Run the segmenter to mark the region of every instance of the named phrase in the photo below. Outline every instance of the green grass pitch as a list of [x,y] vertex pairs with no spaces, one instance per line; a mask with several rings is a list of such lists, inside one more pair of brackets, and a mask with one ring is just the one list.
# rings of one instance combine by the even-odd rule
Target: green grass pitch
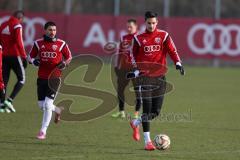
[[[131,139],[132,132],[130,128],[128,120],[114,119],[110,116],[112,112],[95,120],[87,122],[73,122],[63,121],[57,125],[51,122],[46,140],[40,141],[35,138],[40,127],[42,114],[37,105],[36,90],[36,69],[29,65],[27,72],[27,77],[26,84],[14,103],[17,113],[12,114],[0,113],[0,160],[58,160],[62,159],[71,160],[92,160],[96,159],[103,160],[130,160],[134,159],[139,160],[144,160],[148,159],[155,160],[161,159],[168,160],[237,160],[240,156],[240,102],[239,98],[240,92],[240,79],[239,68],[222,68],[186,67],[187,74],[183,78],[174,68],[170,68],[167,75],[167,80],[174,85],[174,90],[167,94],[164,103],[162,111],[163,117],[153,122],[151,128],[151,137],[153,138],[156,134],[165,133],[171,138],[171,149],[164,151],[155,150],[157,151],[148,152],[143,150],[143,140],[136,142]],[[90,109],[98,104],[99,100],[85,97],[64,95],[60,94],[57,99],[57,102],[63,98],[69,97],[75,100],[75,102],[71,109],[72,112],[83,112]],[[93,87],[115,94],[110,79],[110,67],[106,64],[95,83],[85,85]],[[85,66],[75,70],[67,80],[70,83],[78,85],[81,81],[85,73]],[[127,113],[132,113],[135,107],[126,106]],[[11,80],[9,85],[12,86],[14,80]]]

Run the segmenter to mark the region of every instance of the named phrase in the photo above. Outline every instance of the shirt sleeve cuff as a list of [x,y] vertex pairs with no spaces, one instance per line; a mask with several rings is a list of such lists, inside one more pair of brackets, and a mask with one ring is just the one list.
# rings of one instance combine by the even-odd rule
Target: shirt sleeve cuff
[[181,66],[182,66],[181,62],[176,62],[176,65]]

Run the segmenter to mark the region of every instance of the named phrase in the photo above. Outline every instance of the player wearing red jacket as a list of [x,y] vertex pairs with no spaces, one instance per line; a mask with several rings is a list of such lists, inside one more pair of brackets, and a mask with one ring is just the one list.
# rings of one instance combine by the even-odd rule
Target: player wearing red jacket
[[29,62],[35,66],[39,66],[38,73],[37,86],[38,104],[41,110],[43,110],[43,115],[42,126],[37,136],[38,139],[42,140],[46,138],[46,132],[51,120],[52,112],[55,112],[55,124],[60,120],[60,115],[63,108],[55,106],[53,103],[61,83],[61,73],[64,68],[69,64],[72,58],[71,53],[67,44],[63,40],[56,38],[56,24],[53,22],[48,22],[44,25],[45,33],[44,37],[35,41],[28,58]]
[[0,29],[0,41],[2,45],[3,49],[3,78],[6,89],[9,79],[11,70],[13,70],[16,75],[17,79],[17,81],[14,87],[12,92],[6,101],[4,101],[5,107],[6,107],[6,111],[16,112],[16,111],[12,104],[13,100],[19,92],[23,86],[25,82],[25,69],[27,66],[26,54],[25,52],[22,35],[22,26],[21,24],[23,20],[24,14],[22,11],[16,11],[10,18],[9,20],[1,24]]
[[[4,84],[2,76],[2,47],[0,44],[0,107],[2,107],[4,106],[3,102],[4,104],[4,92],[5,94]],[[0,112],[5,112],[5,110],[1,108],[0,108]]]
[[[130,55],[130,50],[132,45],[132,41],[134,36],[137,32],[137,23],[135,19],[129,19],[127,22],[127,30],[128,34],[122,36],[120,40],[119,51],[119,53],[117,55],[117,61],[115,65],[115,71],[117,78],[117,91],[119,103],[119,111],[113,114],[112,115],[113,118],[122,117],[120,118],[125,118],[124,106],[125,100],[124,91],[127,85],[129,84],[130,80],[126,78],[126,74],[131,71],[133,70],[132,59],[132,55]],[[134,118],[138,118],[139,112],[141,105],[141,101],[140,99],[136,99],[136,105],[135,109]]]
[[169,55],[178,69],[184,74],[184,70],[176,48],[169,34],[165,31],[157,29],[158,20],[157,19],[157,14],[152,12],[146,12],[145,15],[146,31],[141,34],[136,35],[134,38],[134,42],[132,51],[135,62],[137,67],[135,72],[130,72],[126,77],[131,78],[137,77],[136,79],[137,83],[140,88],[140,94],[143,100],[143,113],[141,118],[132,120],[130,124],[133,129],[133,138],[138,141],[140,140],[139,126],[141,123],[143,127],[145,146],[145,150],[154,150],[155,148],[150,138],[150,121],[159,115],[163,102],[164,96],[166,89],[166,83],[165,79],[166,69],[166,56]]

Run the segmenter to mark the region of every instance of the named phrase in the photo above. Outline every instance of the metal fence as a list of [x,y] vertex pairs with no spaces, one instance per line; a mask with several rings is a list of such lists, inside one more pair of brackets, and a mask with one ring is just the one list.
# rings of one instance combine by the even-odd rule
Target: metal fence
[[57,13],[74,14],[78,13],[85,14],[109,14],[118,16],[119,15],[142,15],[147,10],[151,10],[157,12],[160,16],[165,17],[175,17],[179,16],[190,17],[208,17],[216,19],[223,18],[240,18],[240,11],[238,6],[240,6],[240,0],[176,0],[96,0],[33,0],[0,0],[1,4],[0,8],[3,12],[3,10],[12,11],[18,9],[23,9],[24,11],[37,12]]

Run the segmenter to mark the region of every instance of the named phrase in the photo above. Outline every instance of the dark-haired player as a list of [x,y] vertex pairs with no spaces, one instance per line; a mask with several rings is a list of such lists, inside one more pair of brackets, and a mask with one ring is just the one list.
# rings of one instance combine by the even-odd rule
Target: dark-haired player
[[139,127],[142,123],[145,145],[145,150],[153,150],[156,148],[152,143],[150,136],[150,121],[159,115],[163,102],[166,85],[165,77],[166,69],[166,58],[168,54],[176,66],[176,69],[180,70],[181,74],[184,74],[184,70],[176,48],[171,37],[166,31],[157,29],[158,20],[157,19],[157,14],[152,12],[145,12],[145,19],[146,29],[144,33],[139,34],[134,37],[133,52],[134,58],[136,62],[137,66],[136,71],[128,74],[128,78],[136,78],[137,83],[140,88],[140,94],[143,100],[143,113],[141,118],[132,120],[130,124],[133,129],[133,138],[138,141],[140,140]]
[[22,11],[17,11],[13,13],[13,14],[9,19],[9,20],[1,24],[0,29],[0,43],[2,44],[3,50],[3,78],[5,86],[6,89],[7,87],[11,70],[16,74],[17,80],[12,92],[8,98],[4,102],[5,107],[7,112],[16,112],[16,111],[12,104],[14,99],[19,92],[23,86],[25,82],[25,69],[27,66],[26,54],[25,52],[22,35],[22,26],[21,24],[23,20],[24,16],[24,12]]
[[41,110],[43,110],[43,115],[42,126],[37,136],[37,138],[41,140],[46,138],[46,132],[51,120],[52,116],[52,112],[56,112],[55,119],[56,124],[60,119],[60,115],[63,108],[55,106],[53,103],[57,93],[58,88],[60,87],[61,81],[61,73],[64,68],[70,63],[71,59],[71,53],[69,49],[67,44],[63,40],[56,38],[56,34],[57,30],[55,22],[47,22],[44,27],[45,34],[42,38],[35,41],[33,46],[30,52],[29,58],[29,62],[35,66],[39,66],[38,73],[37,86],[38,104]]
[[[119,103],[119,111],[113,114],[112,113],[112,117],[116,118],[118,117],[125,118],[124,106],[125,100],[124,91],[127,85],[129,84],[130,80],[126,78],[126,74],[131,71],[133,70],[132,59],[132,55],[130,54],[130,50],[132,46],[132,41],[135,34],[136,36],[137,32],[137,21],[134,19],[128,19],[127,22],[126,27],[127,25],[127,34],[122,36],[120,40],[119,51],[119,53],[117,55],[117,61],[115,65],[115,71],[117,78],[117,91]],[[138,118],[141,105],[141,101],[140,99],[136,99],[136,105],[135,109],[134,118]]]

